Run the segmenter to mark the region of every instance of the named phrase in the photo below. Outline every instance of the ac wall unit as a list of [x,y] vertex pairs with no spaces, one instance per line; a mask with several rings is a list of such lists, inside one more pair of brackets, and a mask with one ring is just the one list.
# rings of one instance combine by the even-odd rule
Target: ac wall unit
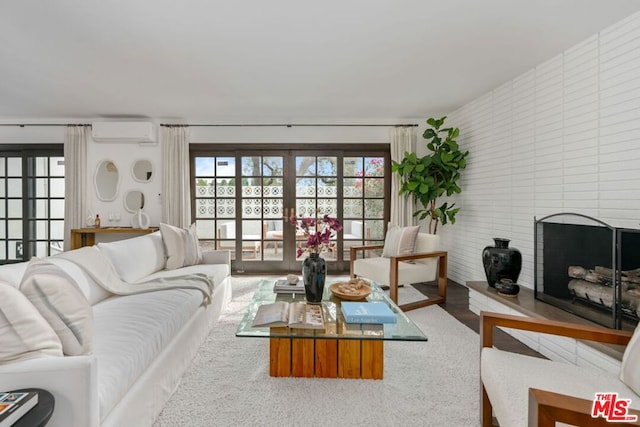
[[153,144],[157,142],[156,130],[154,124],[150,122],[140,122],[129,121],[125,122],[96,122],[92,123],[92,138],[97,142],[133,142]]

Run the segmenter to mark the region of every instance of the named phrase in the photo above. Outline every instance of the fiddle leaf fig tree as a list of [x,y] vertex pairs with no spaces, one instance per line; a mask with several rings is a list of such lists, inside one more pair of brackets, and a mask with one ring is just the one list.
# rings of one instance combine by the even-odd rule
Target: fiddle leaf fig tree
[[444,196],[450,196],[461,192],[458,182],[460,175],[460,171],[466,168],[466,158],[469,151],[460,151],[456,139],[459,135],[459,128],[443,128],[446,116],[439,119],[430,118],[425,121],[430,126],[423,134],[423,138],[427,140],[426,145],[429,153],[423,157],[419,157],[414,153],[407,152],[401,162],[392,161],[392,171],[399,175],[401,182],[400,195],[410,196],[423,207],[413,214],[422,220],[429,217],[429,232],[433,234],[437,233],[438,224],[455,223],[455,216],[460,209],[455,207],[455,203],[450,205],[446,201],[438,206],[438,199]]

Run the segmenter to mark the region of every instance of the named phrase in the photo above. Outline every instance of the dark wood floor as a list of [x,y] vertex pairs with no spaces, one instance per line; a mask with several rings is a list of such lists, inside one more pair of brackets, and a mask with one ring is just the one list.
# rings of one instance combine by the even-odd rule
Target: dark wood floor
[[[446,303],[439,305],[450,314],[475,332],[479,334],[479,316],[469,310],[469,290],[464,286],[450,280],[448,280],[447,297]],[[494,335],[494,346],[500,349],[539,357],[544,357],[504,332],[497,330]],[[413,285],[426,295],[437,295],[437,289],[435,284],[424,284],[420,285]]]

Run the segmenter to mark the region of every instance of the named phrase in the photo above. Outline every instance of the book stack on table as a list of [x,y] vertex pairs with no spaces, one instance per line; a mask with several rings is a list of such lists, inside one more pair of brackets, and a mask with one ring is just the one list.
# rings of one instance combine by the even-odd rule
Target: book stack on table
[[276,301],[276,302],[259,306],[252,324],[253,327],[283,327],[307,329],[324,329],[324,318],[322,306],[317,304],[308,304],[304,302],[296,302]]
[[0,427],[9,427],[13,425],[38,403],[38,393],[34,391],[27,392],[0,392]]
[[290,283],[287,279],[280,279],[275,281],[274,288],[274,293],[297,294],[305,294],[305,289],[302,280],[295,284]]
[[385,302],[341,302],[341,309],[346,323],[377,324],[397,323],[396,313],[393,312]]

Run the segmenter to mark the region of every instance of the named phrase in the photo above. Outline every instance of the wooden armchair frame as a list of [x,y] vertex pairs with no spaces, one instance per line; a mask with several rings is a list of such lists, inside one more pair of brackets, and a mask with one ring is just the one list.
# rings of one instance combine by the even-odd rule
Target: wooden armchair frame
[[[447,280],[447,251],[433,251],[435,252],[415,253],[410,255],[396,256],[390,257],[390,297],[394,303],[398,304],[398,287],[399,265],[400,262],[431,258],[438,258],[438,297],[434,297],[405,304],[399,306],[403,311],[407,311],[427,306],[446,302]],[[355,278],[354,269],[354,264],[358,251],[363,251],[365,257],[367,251],[379,250],[383,249],[384,245],[366,245],[364,246],[354,246],[350,247],[350,268],[351,276]]]
[[[561,336],[610,344],[627,345],[633,333],[628,331],[614,330],[602,327],[575,324],[536,318],[536,319],[519,316],[487,312],[483,311],[480,316],[480,336],[481,348],[493,346],[493,335],[494,327],[503,327]],[[601,426],[612,425],[602,418],[591,418],[592,401],[542,390],[529,388],[529,403],[528,426],[555,426],[555,421],[578,425]],[[480,377],[481,394],[480,411],[480,420],[483,427],[492,427],[492,406]],[[635,423],[623,423],[627,425],[633,425],[640,426],[640,411],[630,410],[629,413],[639,415],[639,421]]]

